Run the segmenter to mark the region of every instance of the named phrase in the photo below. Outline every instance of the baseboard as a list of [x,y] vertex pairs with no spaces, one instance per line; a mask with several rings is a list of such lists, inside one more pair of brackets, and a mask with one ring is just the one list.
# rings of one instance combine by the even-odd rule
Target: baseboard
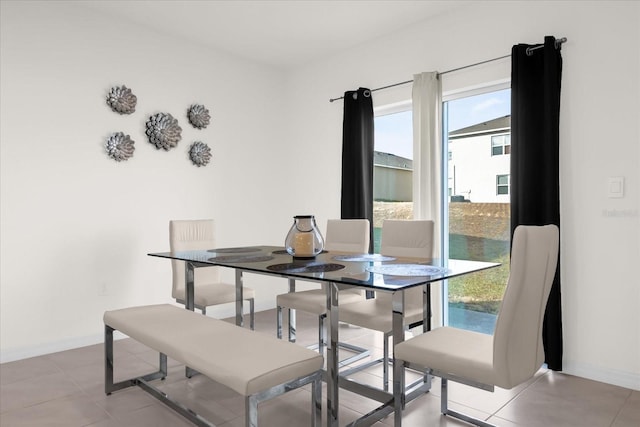
[[[103,343],[104,341],[104,333],[89,336],[72,338],[65,340],[40,344],[18,348],[0,350],[0,363],[5,363],[44,355],[78,348]],[[230,318],[235,316],[235,306],[229,303],[228,306],[212,307],[206,311],[209,316],[220,318]],[[256,304],[255,311],[257,312],[275,308],[275,298],[272,305],[266,303]],[[120,339],[126,337],[117,331],[114,333],[114,339]],[[245,303],[245,316],[248,312],[248,304]]]
[[600,367],[578,362],[571,362],[563,361],[563,372],[567,374],[605,383],[640,391],[640,373],[636,373],[605,368]]
[[[4,350],[0,351],[0,363],[4,363],[40,356],[97,344],[102,344],[104,341],[104,334],[81,337],[27,347]],[[127,337],[115,330],[114,339],[121,339]]]

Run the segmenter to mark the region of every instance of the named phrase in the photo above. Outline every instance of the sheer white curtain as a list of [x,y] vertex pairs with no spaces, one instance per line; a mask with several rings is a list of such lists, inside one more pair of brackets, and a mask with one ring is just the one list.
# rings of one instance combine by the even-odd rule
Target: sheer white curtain
[[413,118],[413,187],[414,219],[428,219],[434,221],[434,257],[441,258],[442,214],[442,137],[442,93],[441,82],[437,72],[425,72],[414,75],[412,94]]

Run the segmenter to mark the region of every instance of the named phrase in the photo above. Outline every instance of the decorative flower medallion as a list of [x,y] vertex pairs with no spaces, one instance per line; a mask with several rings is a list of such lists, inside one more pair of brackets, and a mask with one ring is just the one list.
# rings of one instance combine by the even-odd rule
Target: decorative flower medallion
[[146,124],[146,134],[149,138],[149,142],[155,145],[157,149],[163,149],[167,151],[170,149],[175,147],[181,139],[181,132],[182,130],[178,124],[178,121],[171,114],[159,113],[150,117]]
[[135,142],[127,135],[121,132],[115,132],[107,140],[105,146],[107,152],[110,157],[119,162],[121,161],[125,161],[132,157],[135,149],[134,144]]
[[189,108],[188,113],[188,117],[190,122],[195,128],[202,129],[207,127],[210,123],[210,119],[209,110],[204,107],[204,105],[200,105],[194,104]]
[[107,96],[106,101],[113,111],[122,114],[130,114],[134,112],[137,101],[137,97],[132,93],[130,89],[123,85],[120,87],[113,87]]
[[190,158],[195,165],[199,166],[206,166],[209,162],[211,158],[211,152],[210,147],[206,144],[199,141],[195,141],[192,145],[189,152]]

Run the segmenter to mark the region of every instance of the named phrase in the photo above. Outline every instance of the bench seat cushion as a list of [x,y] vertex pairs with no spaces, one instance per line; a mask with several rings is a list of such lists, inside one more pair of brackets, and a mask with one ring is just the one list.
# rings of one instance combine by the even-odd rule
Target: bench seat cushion
[[280,340],[272,336],[242,328],[227,322],[215,319],[167,304],[126,308],[104,312],[104,324],[198,371],[215,381],[225,385],[243,395],[248,396],[275,386],[316,372],[323,367],[323,357],[316,352],[295,344]]

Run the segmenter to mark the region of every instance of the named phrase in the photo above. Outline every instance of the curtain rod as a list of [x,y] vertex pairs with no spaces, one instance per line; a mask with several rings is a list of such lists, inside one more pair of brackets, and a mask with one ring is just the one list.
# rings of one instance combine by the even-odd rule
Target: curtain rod
[[[438,77],[442,75],[457,71],[476,66],[495,61],[511,57],[511,55],[505,55],[500,57],[494,58],[460,67],[458,68],[452,69],[438,73]],[[405,81],[373,89],[371,89],[371,92],[390,88],[407,84],[412,83],[414,79]],[[531,56],[535,50],[542,48],[545,44],[539,44],[526,49],[526,55]],[[555,47],[558,48],[562,45],[561,44],[567,41],[566,37],[555,40]],[[344,99],[344,95],[340,97],[328,99],[331,103],[337,100]]]

